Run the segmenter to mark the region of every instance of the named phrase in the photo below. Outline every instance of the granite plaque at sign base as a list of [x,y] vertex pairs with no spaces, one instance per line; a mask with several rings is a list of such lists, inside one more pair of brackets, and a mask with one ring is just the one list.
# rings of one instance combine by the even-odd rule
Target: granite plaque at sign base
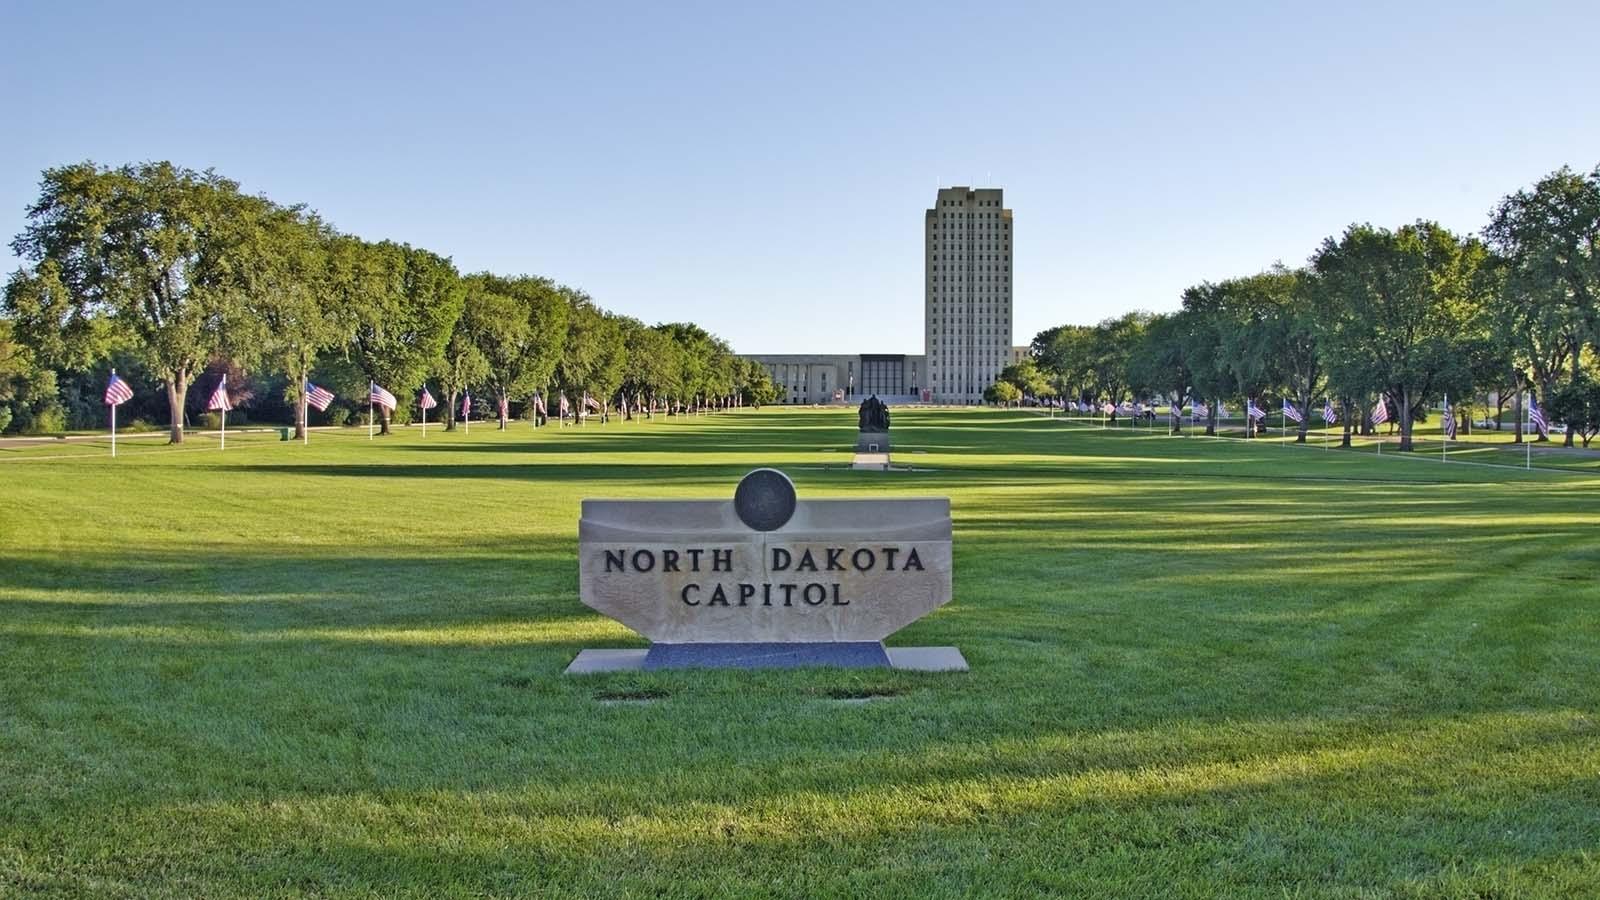
[[871,667],[965,671],[967,665],[956,648],[885,648],[883,639],[950,600],[952,580],[951,519],[948,499],[798,500],[788,477],[773,469],[758,469],[745,477],[732,500],[584,500],[579,527],[580,598],[584,604],[632,628],[654,643],[649,650],[584,650],[566,670],[572,674],[636,669],[797,667],[802,666]]

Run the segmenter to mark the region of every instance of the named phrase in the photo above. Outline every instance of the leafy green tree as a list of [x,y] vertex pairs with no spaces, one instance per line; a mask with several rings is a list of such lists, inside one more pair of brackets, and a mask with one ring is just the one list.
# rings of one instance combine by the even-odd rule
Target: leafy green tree
[[775,402],[780,392],[771,379],[771,374],[765,366],[752,360],[735,359],[740,368],[738,391],[741,405],[747,405],[758,407]]
[[1584,447],[1588,448],[1595,435],[1600,432],[1600,379],[1593,373],[1581,371],[1576,378],[1564,382],[1554,393],[1550,400],[1548,411],[1552,418],[1566,423],[1568,435],[1575,435],[1580,438]]
[[1092,333],[1093,348],[1091,352],[1089,377],[1092,391],[1114,403],[1120,401],[1128,390],[1127,376],[1129,358],[1140,342],[1151,319],[1151,314],[1144,311],[1132,311],[1119,316],[1106,319],[1096,325]]
[[296,438],[303,437],[307,414],[305,387],[315,363],[321,353],[348,343],[355,323],[348,311],[335,303],[329,289],[332,270],[328,252],[338,239],[321,220],[297,207],[283,208],[255,198],[245,205],[236,227],[244,231],[249,250],[239,271],[242,279],[239,323],[230,331],[227,352],[235,361],[246,362],[260,358],[288,378],[284,393],[293,406]]
[[[1521,190],[1501,200],[1483,234],[1497,254],[1502,275],[1492,303],[1498,331],[1510,339],[1520,364],[1530,370],[1548,405],[1553,398],[1553,383],[1565,366],[1574,382],[1579,379],[1583,345],[1600,339],[1600,167],[1585,175],[1563,168],[1540,180],[1531,190]],[[1571,447],[1574,436],[1569,430],[1565,443]],[[1517,420],[1521,421],[1519,391]]]
[[1182,309],[1192,317],[1187,329],[1185,358],[1194,384],[1194,398],[1206,400],[1209,410],[1205,428],[1206,435],[1216,435],[1218,420],[1218,409],[1223,398],[1237,394],[1239,385],[1235,370],[1225,348],[1225,336],[1234,325],[1229,307],[1230,297],[1228,289],[1217,283],[1205,282],[1185,289],[1182,296]]
[[671,392],[681,377],[682,360],[678,345],[663,331],[624,319],[621,326],[627,351],[622,387],[633,399],[633,405],[644,410],[646,417],[652,417],[659,398]]
[[999,405],[1004,405],[1008,406],[1018,401],[1022,395],[1020,389],[1010,382],[1002,380],[996,382],[985,389],[983,395],[985,401]]
[[[464,305],[464,289],[451,261],[423,249],[387,242],[366,245],[358,251],[362,258],[349,261],[348,269],[341,265],[341,277],[335,281],[336,293],[356,318],[351,357],[369,379],[403,398],[418,386],[426,374],[437,371],[445,349]],[[392,413],[379,407],[383,434],[388,434]],[[397,411],[409,416],[409,405],[403,399]]]
[[1473,239],[1462,240],[1435,223],[1421,222],[1392,231],[1365,225],[1351,226],[1339,240],[1328,237],[1311,262],[1323,285],[1319,293],[1329,355],[1358,362],[1360,368],[1381,379],[1386,393],[1397,404],[1402,450],[1412,450],[1412,405],[1426,399],[1440,382],[1459,375],[1450,370],[1467,365],[1461,338],[1479,330],[1483,307],[1477,270],[1486,255],[1483,246]]
[[1176,313],[1155,315],[1151,318],[1138,345],[1130,355],[1128,379],[1136,391],[1155,393],[1170,398],[1169,431],[1173,434],[1181,433],[1181,407],[1194,389],[1194,376],[1189,359],[1193,336],[1191,331],[1198,322],[1199,315],[1186,309]]
[[1039,332],[1031,342],[1030,353],[1039,369],[1050,382],[1059,396],[1070,396],[1080,400],[1090,399],[1093,390],[1092,377],[1095,360],[1096,333],[1093,327],[1073,325],[1062,325]]
[[[481,273],[465,279],[466,296],[461,324],[484,363],[485,373],[495,390],[498,408],[506,408],[512,400],[527,398],[550,382],[558,362],[568,309],[566,300],[549,280],[527,277],[508,279]],[[499,427],[508,427],[503,416]]]
[[103,315],[115,321],[149,371],[165,384],[172,442],[182,442],[185,393],[199,369],[223,347],[226,328],[242,320],[237,305],[242,293],[239,275],[247,251],[237,225],[246,202],[235,183],[211,172],[197,173],[162,161],[106,170],[88,162],[45,170],[39,199],[27,209],[29,224],[10,246],[17,255],[36,264],[53,263],[55,276],[81,318],[90,319]]
[[1306,442],[1311,400],[1324,389],[1326,380],[1320,344],[1320,331],[1310,273],[1290,270],[1279,266],[1249,280],[1252,286],[1250,326],[1236,345],[1240,352],[1238,358],[1249,362],[1240,366],[1240,382],[1256,381],[1282,389],[1302,412],[1303,417],[1297,429],[1297,443]]
[[1002,369],[999,379],[1016,387],[1020,395],[1041,398],[1053,396],[1055,392],[1050,380],[1041,372],[1035,359],[1029,356]]

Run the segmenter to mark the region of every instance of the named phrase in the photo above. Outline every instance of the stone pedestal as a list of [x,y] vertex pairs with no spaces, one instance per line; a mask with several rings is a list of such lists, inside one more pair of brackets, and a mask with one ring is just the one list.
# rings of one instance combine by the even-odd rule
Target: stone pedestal
[[889,436],[887,432],[859,432],[855,452],[859,454],[882,454],[886,456],[890,450]]

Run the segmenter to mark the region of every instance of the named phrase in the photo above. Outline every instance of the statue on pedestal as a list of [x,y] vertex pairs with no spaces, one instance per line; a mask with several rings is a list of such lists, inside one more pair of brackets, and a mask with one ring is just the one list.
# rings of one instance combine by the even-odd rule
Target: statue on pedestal
[[859,431],[865,433],[887,433],[889,429],[890,419],[889,411],[886,405],[873,394],[862,402],[859,408]]

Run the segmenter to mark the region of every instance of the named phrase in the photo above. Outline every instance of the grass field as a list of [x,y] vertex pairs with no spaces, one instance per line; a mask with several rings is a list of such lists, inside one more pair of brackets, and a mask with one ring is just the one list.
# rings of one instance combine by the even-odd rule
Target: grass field
[[[1594,896],[1600,887],[1600,472],[1531,472],[1073,426],[1022,412],[896,411],[896,458],[918,472],[849,472],[854,412],[773,409],[694,420],[508,433],[315,434],[309,447],[242,435],[224,451],[144,445],[114,461],[54,447],[0,456],[0,885],[2,896],[942,896]],[[784,467],[804,496],[949,495],[955,516],[955,602],[890,639],[891,644],[957,644],[973,667],[968,674],[812,671],[560,675],[579,648],[643,644],[576,601],[575,526],[581,497],[730,496],[738,476],[760,463]]]

